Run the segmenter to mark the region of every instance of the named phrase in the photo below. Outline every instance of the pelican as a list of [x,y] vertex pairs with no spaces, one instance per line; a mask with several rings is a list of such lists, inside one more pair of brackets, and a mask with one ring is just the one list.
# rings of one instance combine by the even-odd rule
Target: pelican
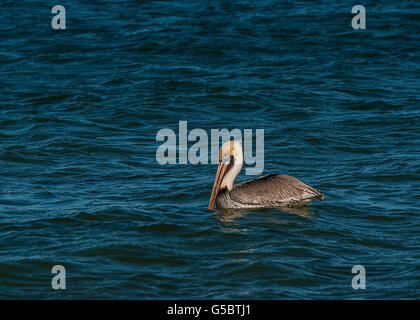
[[283,174],[270,174],[241,182],[234,185],[235,180],[242,168],[243,162],[242,144],[235,140],[230,140],[223,144],[219,152],[219,161],[208,207],[209,210],[214,210],[214,202],[216,202],[216,208],[226,209],[253,208],[284,207],[295,207],[302,206],[315,199],[324,199],[323,193],[316,189],[291,176]]

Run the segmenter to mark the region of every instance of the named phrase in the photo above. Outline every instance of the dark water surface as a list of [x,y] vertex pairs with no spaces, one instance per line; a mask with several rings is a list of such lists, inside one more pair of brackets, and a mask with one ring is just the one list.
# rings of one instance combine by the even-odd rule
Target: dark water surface
[[[51,7],[60,1],[2,1],[0,8],[0,298],[181,298],[296,299],[420,298],[419,212],[420,198],[420,57],[420,6],[417,1],[365,1],[367,30],[351,29],[351,9],[357,2],[337,1],[66,1],[67,31],[54,31],[51,27]],[[212,213],[206,209],[216,169],[215,165],[160,165],[156,160],[156,132],[165,127],[177,131],[179,121],[187,120],[189,129],[265,129],[265,173],[288,173],[325,192],[325,198],[296,211],[271,209]],[[51,267],[59,263],[67,267],[67,290],[57,292],[51,288]],[[360,264],[366,268],[366,290],[352,290],[352,266]],[[247,178],[242,170],[239,180]]]

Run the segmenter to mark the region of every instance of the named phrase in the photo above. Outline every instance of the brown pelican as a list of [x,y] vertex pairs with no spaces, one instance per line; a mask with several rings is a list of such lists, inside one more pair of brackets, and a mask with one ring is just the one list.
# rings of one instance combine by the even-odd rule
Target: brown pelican
[[251,208],[274,207],[295,207],[304,205],[315,199],[324,199],[323,193],[295,178],[291,176],[282,174],[270,174],[241,182],[234,185],[234,181],[242,168],[243,162],[243,155],[241,143],[235,140],[231,140],[223,144],[219,152],[219,161],[212,191],[208,207],[212,211],[216,201],[216,208]]

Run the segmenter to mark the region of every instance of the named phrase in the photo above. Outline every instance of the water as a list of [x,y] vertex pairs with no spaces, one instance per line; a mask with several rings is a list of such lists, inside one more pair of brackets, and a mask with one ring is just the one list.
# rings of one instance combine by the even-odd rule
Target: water
[[[67,31],[54,31],[51,27],[51,1],[1,1],[0,12],[0,298],[15,299],[100,298],[139,299],[162,298],[311,299],[420,298],[419,255],[418,251],[420,170],[419,52],[420,6],[416,1],[365,1],[368,29],[355,31],[351,27],[353,2],[218,1],[201,1],[66,1]],[[215,165],[160,165],[156,160],[156,133],[164,127],[178,131],[178,121],[188,121],[188,129],[265,129],[265,173],[284,173],[292,175],[325,192],[325,201],[314,201],[305,208],[285,211],[270,209],[212,213],[206,209],[216,169]],[[58,264],[66,267],[66,290],[56,291],[51,288],[51,268]],[[352,290],[352,266],[362,264],[366,270],[366,290]],[[243,171],[237,180],[249,178]]]

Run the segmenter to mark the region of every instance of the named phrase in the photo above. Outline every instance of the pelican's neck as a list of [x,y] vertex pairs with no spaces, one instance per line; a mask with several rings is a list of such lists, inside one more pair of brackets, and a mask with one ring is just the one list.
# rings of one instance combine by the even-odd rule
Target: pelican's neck
[[226,174],[223,179],[221,184],[221,188],[227,187],[228,190],[232,190],[234,182],[241,170],[243,165],[243,154],[241,145],[239,143],[235,143],[235,148],[234,163],[230,169]]

